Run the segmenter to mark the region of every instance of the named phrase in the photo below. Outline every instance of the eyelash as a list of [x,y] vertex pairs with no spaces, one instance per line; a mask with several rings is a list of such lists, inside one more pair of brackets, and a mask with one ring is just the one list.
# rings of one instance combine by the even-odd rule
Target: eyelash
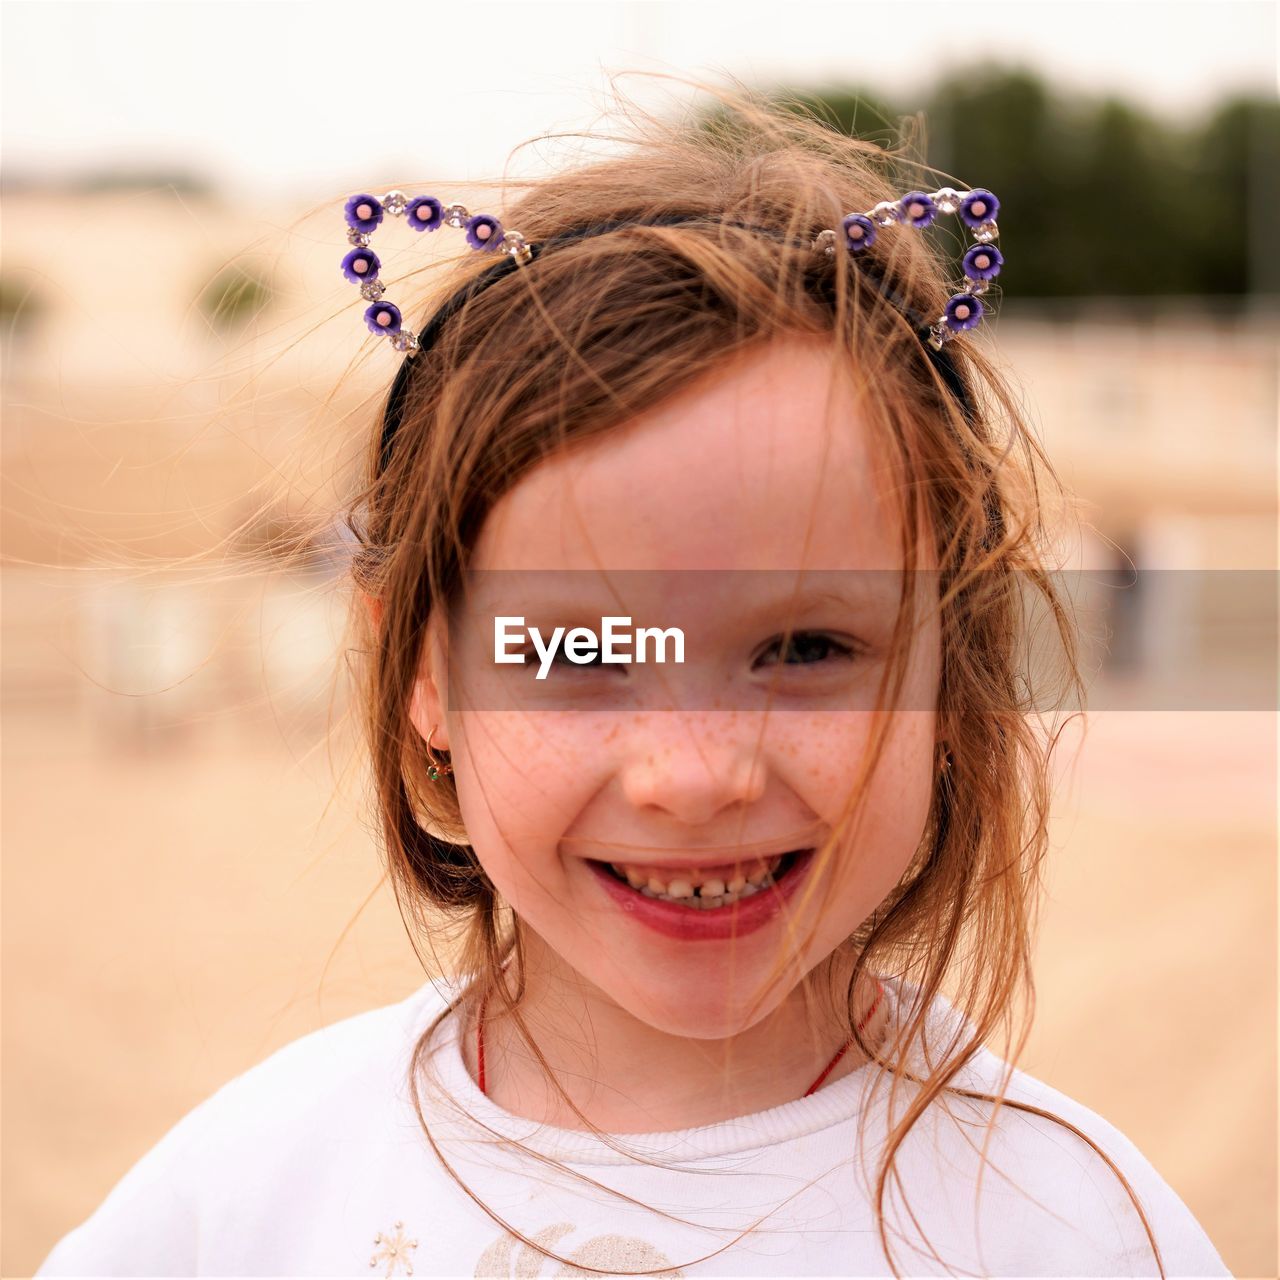
[[[775,650],[780,650],[784,642],[792,649],[798,641],[815,640],[825,642],[829,655],[833,655],[842,661],[857,656],[857,650],[854,645],[843,642],[830,633],[815,631],[796,631],[787,636],[780,636],[773,639],[757,659],[757,665],[764,656]],[[767,664],[766,665],[801,666],[819,665],[814,662]]]
[[[858,657],[859,649],[855,644],[843,642],[830,633],[815,631],[795,631],[788,637],[780,636],[773,638],[757,658],[754,665],[815,666],[833,657],[841,661]],[[773,650],[780,650],[784,640],[793,648],[798,642],[818,640],[827,644],[827,652],[823,659],[813,662],[762,664],[761,659]],[[603,669],[604,664],[599,661],[583,664],[571,663],[561,648],[553,659],[552,666],[581,670]],[[527,662],[536,662],[536,655],[528,651]]]

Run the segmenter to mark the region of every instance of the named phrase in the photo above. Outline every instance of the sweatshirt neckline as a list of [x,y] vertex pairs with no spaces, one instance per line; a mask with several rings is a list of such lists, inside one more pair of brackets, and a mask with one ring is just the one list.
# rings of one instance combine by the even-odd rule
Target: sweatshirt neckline
[[[442,1092],[449,1112],[465,1124],[468,1116],[483,1134],[514,1140],[533,1151],[557,1159],[590,1164],[628,1164],[645,1157],[692,1160],[736,1154],[800,1138],[857,1118],[863,1113],[872,1087],[883,1071],[876,1062],[868,1062],[811,1094],[750,1114],[684,1129],[609,1135],[620,1151],[591,1132],[542,1124],[503,1109],[482,1092],[469,1073],[462,1051],[460,1010],[448,1011],[437,1027],[419,1085],[429,1097]],[[902,995],[897,979],[881,977],[889,1004],[890,1035],[901,1026]],[[424,1017],[417,1031],[424,1031],[431,1018]],[[426,984],[438,993],[438,984]]]

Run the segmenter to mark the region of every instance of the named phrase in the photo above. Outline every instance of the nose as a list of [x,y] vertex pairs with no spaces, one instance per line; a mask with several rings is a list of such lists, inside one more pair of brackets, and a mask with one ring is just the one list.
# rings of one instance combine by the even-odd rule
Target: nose
[[660,729],[633,742],[633,754],[622,770],[622,787],[627,800],[637,808],[656,808],[689,825],[705,824],[729,807],[755,802],[764,794],[767,770],[765,758],[766,743],[759,726],[735,729],[729,726],[711,729],[680,712],[659,712]]

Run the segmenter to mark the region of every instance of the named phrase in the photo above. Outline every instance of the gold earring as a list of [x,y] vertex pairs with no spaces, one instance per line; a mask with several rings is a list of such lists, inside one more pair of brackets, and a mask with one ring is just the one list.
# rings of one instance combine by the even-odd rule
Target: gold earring
[[426,740],[426,744],[429,760],[427,771],[428,779],[434,782],[453,773],[451,765],[437,756],[431,741],[439,725],[434,725]]

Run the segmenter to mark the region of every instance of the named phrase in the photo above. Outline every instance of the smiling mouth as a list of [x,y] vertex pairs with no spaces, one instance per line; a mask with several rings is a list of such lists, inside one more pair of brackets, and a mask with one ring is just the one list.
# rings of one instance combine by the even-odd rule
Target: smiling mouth
[[590,860],[595,866],[639,895],[695,911],[715,911],[749,899],[758,893],[772,889],[785,879],[804,855],[814,852],[810,847],[741,864],[731,864],[722,869],[690,872],[672,868],[661,872],[598,860]]

